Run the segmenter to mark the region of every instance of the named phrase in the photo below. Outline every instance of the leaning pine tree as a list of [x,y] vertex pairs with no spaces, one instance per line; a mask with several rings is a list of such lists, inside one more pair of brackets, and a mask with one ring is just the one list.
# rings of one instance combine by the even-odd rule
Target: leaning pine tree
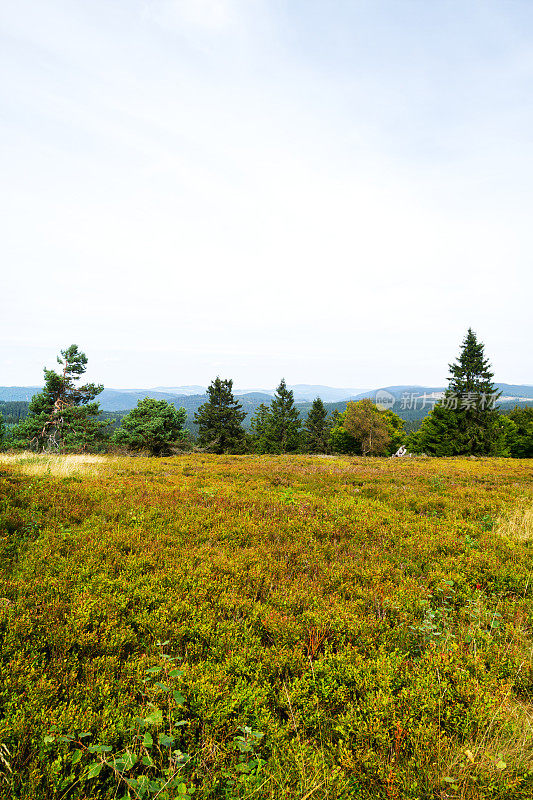
[[425,419],[415,438],[417,449],[432,455],[441,456],[464,455],[498,455],[503,447],[503,432],[499,420],[499,414],[495,401],[499,395],[495,390],[492,381],[493,375],[489,361],[484,357],[484,345],[477,340],[475,333],[469,328],[456,363],[449,365],[450,369],[449,385],[444,397]]
[[104,386],[91,383],[80,386],[77,383],[86,370],[87,356],[74,344],[62,352],[56,361],[63,367],[60,372],[44,369],[45,386],[42,392],[34,396],[30,403],[27,417],[12,431],[15,445],[27,446],[38,451],[78,452],[97,448],[102,442],[105,436],[104,432],[107,424],[99,419],[100,411],[99,404],[94,401],[97,395],[102,392]]
[[242,424],[247,412],[242,411],[242,407],[235,399],[232,392],[233,381],[229,379],[225,380],[217,377],[207,389],[208,401],[201,406],[195,414],[194,421],[199,427],[198,441],[200,445],[209,451],[219,454],[227,452],[234,453],[244,452],[245,444],[245,432]]

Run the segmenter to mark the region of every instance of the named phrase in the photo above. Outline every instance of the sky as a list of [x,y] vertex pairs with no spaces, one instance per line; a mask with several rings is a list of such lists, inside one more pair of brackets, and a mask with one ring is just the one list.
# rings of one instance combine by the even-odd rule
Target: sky
[[443,385],[469,326],[483,342],[498,381],[533,384],[532,334],[533,66],[533,2],[525,0],[199,0],[2,0],[0,11],[0,270],[0,385],[38,385],[60,350],[75,342],[89,357],[87,377],[117,389],[207,383],[218,374],[233,379],[236,386],[273,388],[283,375],[289,384],[312,383],[364,389],[396,384]]

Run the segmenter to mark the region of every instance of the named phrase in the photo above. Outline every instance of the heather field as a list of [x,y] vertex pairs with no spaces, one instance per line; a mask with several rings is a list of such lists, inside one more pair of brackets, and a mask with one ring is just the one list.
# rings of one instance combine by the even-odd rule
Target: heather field
[[136,797],[279,800],[498,798],[512,800],[533,796],[533,464],[515,459],[387,459],[296,456],[206,456],[195,454],[163,459],[55,456],[0,455],[0,625],[2,645],[0,671],[0,797],[39,800]]

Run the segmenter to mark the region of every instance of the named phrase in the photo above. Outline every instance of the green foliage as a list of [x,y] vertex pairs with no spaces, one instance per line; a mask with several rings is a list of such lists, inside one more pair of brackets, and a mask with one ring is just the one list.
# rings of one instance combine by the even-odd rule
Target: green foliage
[[501,422],[506,426],[504,430],[506,445],[509,450],[510,455],[517,458],[533,458],[533,406],[520,407],[516,406],[507,416],[501,418]]
[[410,439],[414,451],[439,456],[466,455],[497,455],[504,454],[505,444],[502,428],[499,422],[499,415],[494,403],[497,394],[492,383],[492,374],[488,360],[484,357],[484,345],[478,341],[475,334],[470,328],[463,342],[458,362],[450,365],[449,386],[444,398],[425,419],[417,433]]
[[406,443],[406,434],[404,426],[405,424],[403,419],[391,410],[381,411],[388,427],[389,442],[387,448],[386,454],[393,455],[400,447]]
[[266,453],[270,452],[270,420],[269,407],[262,402],[257,409],[251,420],[250,427],[250,431],[251,449],[257,453]]
[[160,460],[98,457],[98,468],[67,479],[59,466],[75,461],[75,456],[57,457],[57,474],[35,468],[50,457],[0,456],[0,800],[78,800],[192,795],[197,800],[351,799],[416,800],[458,796],[465,800],[529,800],[533,791],[533,745],[529,734],[533,677],[531,622],[533,552],[527,502],[533,483],[532,462],[518,459],[409,459],[186,455]]
[[244,452],[245,444],[245,432],[242,424],[246,414],[242,410],[242,406],[235,399],[232,392],[233,381],[229,379],[224,380],[217,376],[208,388],[207,393],[209,397],[208,402],[202,405],[195,414],[195,421],[199,427],[199,434],[198,439],[200,446],[211,452],[219,454]]
[[13,438],[15,446],[28,447],[37,451],[75,452],[97,450],[101,447],[105,439],[105,423],[98,418],[100,411],[98,403],[93,401],[103,389],[103,385],[87,384],[81,386],[77,383],[86,370],[87,356],[79,350],[77,345],[72,345],[61,353],[62,358],[58,357],[56,362],[64,368],[60,373],[44,368],[44,390],[33,397],[30,403],[27,416],[13,430]]
[[177,442],[182,442],[184,438],[184,427],[186,419],[186,411],[182,408],[178,409],[166,401],[147,398],[139,401],[134,409],[122,419],[121,425],[115,432],[113,438],[114,442],[135,451],[146,450],[156,457],[169,454],[173,445]]
[[331,427],[327,418],[327,411],[321,399],[316,397],[305,421],[303,434],[305,451],[312,453],[324,453],[328,452],[328,442],[331,430]]
[[27,401],[10,401],[6,402],[0,401],[0,418],[2,416],[6,425],[13,425],[18,423],[27,416],[29,404]]
[[297,451],[300,445],[300,432],[301,422],[299,414],[294,404],[294,398],[292,390],[288,390],[284,377],[277,388],[273,399],[270,405],[269,420],[269,437],[273,448],[272,452],[289,453]]
[[290,453],[298,451],[301,443],[301,422],[298,410],[295,406],[293,392],[287,389],[285,379],[282,379],[268,408],[263,403],[258,409],[252,420],[251,426],[252,436],[252,447],[256,452],[273,454]]
[[[155,795],[163,800],[178,798],[185,800],[194,794],[194,787],[186,782],[185,771],[190,758],[179,746],[183,738],[183,727],[189,722],[182,718],[185,699],[180,690],[183,673],[177,666],[175,658],[162,651],[169,642],[158,642],[158,664],[144,670],[146,676],[138,690],[143,698],[143,706],[124,731],[122,746],[119,750],[110,745],[90,744],[91,734],[87,732],[61,735],[55,724],[43,740],[44,745],[56,745],[61,749],[61,743],[67,743],[66,759],[76,771],[73,775],[81,773],[72,784],[84,785],[96,778],[104,777],[120,791],[122,798],[141,798]],[[55,748],[50,748],[51,755]]]
[[333,426],[330,433],[329,444],[333,452],[359,455],[363,455],[363,444],[366,436],[366,447],[370,445],[369,439],[377,430],[379,435],[377,443],[374,441],[374,449],[379,450],[381,455],[393,455],[406,440],[406,435],[404,429],[404,421],[396,414],[390,410],[381,410],[369,400],[365,400],[358,403],[349,403],[348,406],[355,406],[358,412],[355,416],[352,412],[353,425],[352,432],[348,431],[346,425],[347,412],[333,414]]
[[7,431],[6,430],[6,426],[1,411],[0,414],[0,451],[2,450],[5,443],[6,435]]
[[383,455],[387,453],[391,442],[391,432],[392,422],[376,406],[370,399],[363,399],[357,402],[348,402],[343,424],[346,432],[356,440],[362,455]]
[[356,454],[361,456],[361,450],[360,443],[350,434],[345,430],[344,423],[346,416],[346,412],[342,413],[334,411],[332,415],[332,426],[328,442],[330,450],[335,453]]

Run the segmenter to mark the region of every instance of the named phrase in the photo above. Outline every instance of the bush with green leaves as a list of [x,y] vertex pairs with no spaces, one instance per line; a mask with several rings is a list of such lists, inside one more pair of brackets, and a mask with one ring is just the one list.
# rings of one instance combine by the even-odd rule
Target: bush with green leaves
[[186,420],[186,412],[184,408],[177,409],[168,401],[145,398],[137,403],[136,407],[123,418],[120,426],[113,435],[113,442],[134,451],[146,451],[155,456],[162,456],[170,453],[174,445],[185,442],[186,436],[184,428]]
[[145,676],[141,692],[145,703],[139,715],[134,717],[124,732],[122,747],[118,749],[108,744],[91,744],[92,733],[88,732],[61,734],[54,725],[44,739],[44,744],[50,746],[50,754],[59,746],[65,761],[78,770],[72,773],[73,784],[89,785],[93,779],[102,778],[111,786],[115,786],[123,799],[132,798],[156,797],[165,800],[176,798],[187,800],[194,792],[194,787],[187,782],[186,766],[191,758],[179,748],[183,738],[182,727],[188,724],[186,719],[182,719],[185,699],[179,688],[184,671],[177,667],[175,658],[162,651],[169,642],[157,643],[159,650],[157,664],[145,670]]

